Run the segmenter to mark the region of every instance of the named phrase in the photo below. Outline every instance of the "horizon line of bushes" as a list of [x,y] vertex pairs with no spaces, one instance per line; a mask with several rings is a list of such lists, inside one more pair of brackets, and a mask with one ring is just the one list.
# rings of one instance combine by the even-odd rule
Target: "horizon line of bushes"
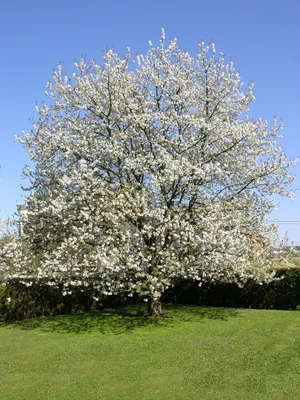
[[[162,299],[164,303],[197,305],[202,306],[266,309],[293,310],[300,308],[300,268],[282,268],[277,270],[276,277],[281,279],[261,284],[249,279],[243,287],[239,287],[236,283],[203,283],[200,288],[197,282],[187,280],[179,282],[165,293]],[[85,288],[75,288],[71,295],[64,296],[61,289],[48,286],[34,284],[28,287],[13,279],[4,286],[0,286],[0,319],[9,322],[43,316],[63,314],[69,314],[77,312],[88,312],[108,307],[113,308],[123,307],[126,305],[143,303],[142,299],[136,296],[130,298],[123,295],[101,296],[99,301],[94,300],[95,292]]]

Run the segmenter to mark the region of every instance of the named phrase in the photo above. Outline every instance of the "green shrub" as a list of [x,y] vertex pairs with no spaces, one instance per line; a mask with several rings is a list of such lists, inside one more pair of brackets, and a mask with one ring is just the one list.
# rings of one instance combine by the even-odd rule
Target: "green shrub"
[[72,295],[63,296],[61,290],[45,285],[33,285],[28,287],[16,281],[13,281],[2,288],[2,293],[0,296],[0,314],[4,320],[8,321],[24,319],[44,315],[50,315],[68,313],[81,310],[84,311],[89,311],[92,307],[93,299],[90,293],[86,290],[82,293],[81,291],[76,289]]
[[225,307],[248,308],[275,309],[289,310],[296,309],[300,305],[300,268],[295,268],[291,269],[278,269],[275,276],[282,279],[266,284],[259,284],[249,279],[242,289],[236,283],[218,283],[214,284],[204,283],[200,288],[196,282],[188,281],[179,282],[175,287],[167,292],[164,297],[164,301],[182,304],[193,304],[209,306],[220,306]]
[[[300,267],[291,269],[281,269],[277,271],[276,276],[282,279],[266,284],[259,285],[250,279],[242,288],[233,283],[218,283],[214,284],[204,283],[200,288],[197,282],[189,281],[180,281],[176,286],[165,293],[163,300],[168,303],[243,308],[277,309],[288,310],[294,310],[300,308]],[[27,287],[15,280],[4,286],[0,286],[0,317],[6,321],[13,321],[45,315],[68,314],[80,311],[84,312],[109,307],[116,307],[139,302],[138,297],[128,298],[121,296],[102,296],[98,302],[93,299],[95,293],[85,287],[74,288],[73,293],[66,296],[62,296],[63,288],[55,288],[45,285],[34,285]]]
[[[127,299],[123,296],[102,296],[86,287],[77,287],[73,289],[72,294],[63,295],[63,287],[57,288],[43,284],[27,286],[18,282],[17,280],[12,280],[5,286],[0,286],[0,318],[5,321],[13,321],[32,318],[40,316],[63,314],[69,314],[77,312],[86,312],[103,308],[104,307],[118,307],[127,303],[136,303],[136,298]],[[97,301],[93,300],[95,295],[100,299]]]

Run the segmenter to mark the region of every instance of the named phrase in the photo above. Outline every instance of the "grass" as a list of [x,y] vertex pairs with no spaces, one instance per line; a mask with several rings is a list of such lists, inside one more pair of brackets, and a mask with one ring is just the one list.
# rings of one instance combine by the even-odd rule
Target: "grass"
[[290,260],[290,263],[294,264],[294,267],[300,267],[300,257],[298,256],[294,256],[296,257],[290,257],[289,262]]
[[300,313],[295,311],[247,310],[187,306],[166,306],[167,318],[143,318],[143,308],[134,307],[116,311],[108,310],[103,312],[33,319],[10,325],[2,324],[0,328],[0,400],[48,400],[52,399],[75,400],[119,400],[215,399],[229,400],[250,399],[300,399]]

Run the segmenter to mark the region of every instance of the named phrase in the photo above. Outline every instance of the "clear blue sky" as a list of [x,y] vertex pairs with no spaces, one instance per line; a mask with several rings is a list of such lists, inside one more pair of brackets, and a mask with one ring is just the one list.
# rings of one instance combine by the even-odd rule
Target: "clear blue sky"
[[[34,103],[43,101],[45,85],[60,60],[68,73],[73,71],[73,60],[84,54],[90,59],[95,58],[100,62],[103,50],[112,46],[121,54],[130,46],[133,52],[146,52],[149,38],[154,42],[159,41],[161,27],[165,27],[166,37],[177,37],[182,48],[195,54],[197,40],[209,41],[213,38],[216,44],[216,48],[232,58],[241,72],[242,80],[246,83],[255,82],[257,98],[253,104],[251,116],[272,120],[274,115],[284,120],[285,138],[282,142],[290,158],[300,155],[300,128],[299,124],[300,108],[300,2],[296,0],[217,0],[213,1],[193,0],[167,0],[156,1],[128,0],[124,1],[76,0],[12,0],[0,2],[0,35],[1,47],[0,82],[0,217],[4,218],[16,211],[16,203],[21,201],[20,177],[22,168],[30,160],[21,145],[14,143],[14,134],[31,128],[30,118],[35,116]],[[292,201],[278,199],[281,209],[273,215],[283,221],[300,220],[300,189]],[[280,233],[289,232],[289,238],[300,245],[300,224],[281,223]],[[300,165],[292,170],[299,177],[294,181],[293,188],[300,188]]]

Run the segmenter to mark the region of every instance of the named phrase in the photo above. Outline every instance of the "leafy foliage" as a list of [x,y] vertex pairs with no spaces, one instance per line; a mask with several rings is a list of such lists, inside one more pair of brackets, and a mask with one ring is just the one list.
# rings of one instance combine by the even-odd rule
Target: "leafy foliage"
[[[165,293],[162,298],[165,303],[224,307],[269,309],[294,310],[300,308],[300,268],[280,269],[276,271],[276,279],[269,283],[259,284],[250,278],[242,288],[235,283],[205,283],[200,287],[194,281],[183,280]],[[54,288],[40,282],[29,287],[16,281],[4,287],[0,287],[0,317],[6,321],[14,321],[49,315],[68,314],[107,309],[107,307],[114,308],[115,312],[120,312],[125,305],[139,304],[141,300],[136,296],[129,299],[121,295],[109,296],[100,295],[89,288],[76,288],[70,295],[62,296],[63,288]]]
[[209,306],[246,308],[294,310],[300,308],[300,268],[295,268],[287,269],[283,268],[276,271],[275,279],[271,282],[267,283],[258,283],[250,278],[242,288],[235,283],[204,283],[200,289],[194,281],[183,281],[167,292],[164,297],[164,301],[182,304],[193,304]]
[[249,277],[258,280],[271,279],[269,250],[276,237],[276,226],[266,224],[266,215],[274,208],[268,196],[275,194],[289,195],[288,189],[293,178],[288,169],[296,162],[287,160],[282,148],[277,143],[282,125],[276,123],[269,129],[267,121],[251,119],[248,114],[250,105],[254,98],[253,85],[245,89],[233,62],[226,63],[223,53],[216,54],[215,45],[206,46],[200,42],[196,58],[180,49],[175,38],[167,45],[163,31],[157,48],[150,43],[149,53],[132,59],[129,49],[122,59],[111,50],[105,54],[102,65],[83,59],[75,64],[77,71],[69,78],[59,65],[47,87],[48,104],[36,108],[39,116],[31,132],[25,133],[18,140],[24,144],[35,166],[33,171],[28,168],[23,172],[32,182],[31,193],[26,202],[22,240],[17,238],[2,252],[6,280],[17,278],[28,285],[46,280],[51,287],[63,287],[63,294],[67,295],[83,285],[106,295],[124,292],[131,296],[136,293],[153,304],[179,279],[191,279],[200,282],[228,281],[245,282]]

